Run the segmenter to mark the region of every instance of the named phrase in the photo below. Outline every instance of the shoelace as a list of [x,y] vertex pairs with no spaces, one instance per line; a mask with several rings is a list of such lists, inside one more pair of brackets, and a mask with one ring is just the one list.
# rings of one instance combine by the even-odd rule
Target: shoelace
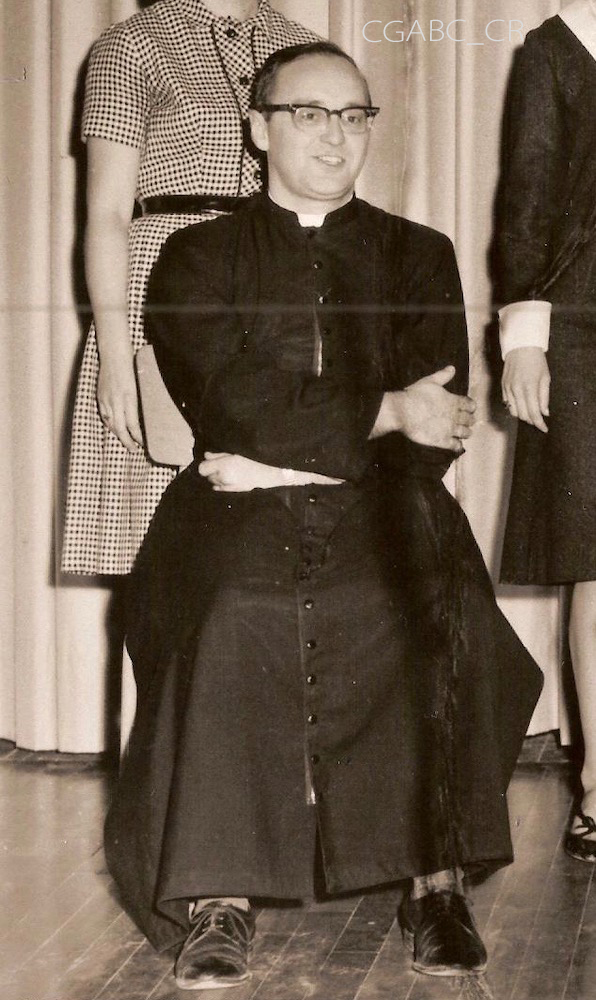
[[241,915],[224,910],[220,907],[206,907],[198,912],[193,923],[195,924],[194,935],[195,939],[202,936],[210,930],[213,929],[227,933],[236,929],[234,925],[239,925],[242,934],[248,936],[248,929],[246,924]]
[[582,812],[578,812],[577,815],[581,822],[583,829],[574,831],[575,834],[581,837],[584,837],[589,834],[596,834],[596,822],[592,817],[587,815]]

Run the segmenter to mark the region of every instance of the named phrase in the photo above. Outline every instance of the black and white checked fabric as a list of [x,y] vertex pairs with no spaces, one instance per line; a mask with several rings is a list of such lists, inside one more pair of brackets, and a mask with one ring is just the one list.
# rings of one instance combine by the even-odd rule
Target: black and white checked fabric
[[[253,74],[271,52],[288,45],[314,40],[316,35],[272,9],[267,0],[261,0],[256,17],[244,22],[214,16],[199,0],[159,0],[155,5],[108,29],[95,44],[89,65],[82,134],[130,145],[141,150],[137,198],[168,194],[250,195],[261,186],[258,165],[244,145],[244,126]],[[86,345],[75,401],[62,568],[66,572],[86,574],[128,574],[159,499],[177,470],[151,464],[143,453],[131,455],[100,422],[96,401],[98,362],[95,334],[92,327]],[[130,223],[129,322],[134,351],[144,344],[142,310],[148,275],[165,239],[177,228],[207,219],[207,215],[150,215]]]

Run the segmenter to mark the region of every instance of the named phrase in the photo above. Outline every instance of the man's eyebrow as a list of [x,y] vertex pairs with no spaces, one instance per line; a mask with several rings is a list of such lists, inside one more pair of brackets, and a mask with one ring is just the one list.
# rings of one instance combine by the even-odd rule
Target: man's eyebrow
[[[296,106],[305,106],[328,107],[324,100],[321,100],[317,98],[297,98],[282,102],[289,104]],[[363,106],[362,100],[356,100],[351,102],[345,102],[342,104],[342,108],[358,107]],[[277,103],[282,103],[280,102],[274,102]]]

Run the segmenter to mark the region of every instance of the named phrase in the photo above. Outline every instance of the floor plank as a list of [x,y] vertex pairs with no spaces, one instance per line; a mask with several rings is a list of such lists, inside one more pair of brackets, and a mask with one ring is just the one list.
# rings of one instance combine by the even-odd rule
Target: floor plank
[[582,866],[590,868],[589,877],[589,886],[587,894],[586,904],[577,936],[563,995],[563,1000],[596,1000],[596,874],[593,866]]
[[[516,861],[471,890],[474,916],[491,955],[488,975],[474,980],[438,979],[414,974],[394,916],[401,890],[392,888],[359,896],[345,896],[314,903],[264,906],[259,912],[250,981],[225,994],[232,1000],[489,1000],[596,1000],[596,880],[593,866],[571,860],[562,852],[561,841],[572,802],[570,757],[549,736],[526,741],[523,758],[512,783],[509,798]],[[25,753],[0,742],[0,998],[9,1000],[182,1000],[190,994],[176,989],[172,971],[173,955],[157,955],[119,906],[100,848],[103,817],[107,799],[107,774],[101,760]],[[220,990],[202,992],[203,1000],[222,1000]]]

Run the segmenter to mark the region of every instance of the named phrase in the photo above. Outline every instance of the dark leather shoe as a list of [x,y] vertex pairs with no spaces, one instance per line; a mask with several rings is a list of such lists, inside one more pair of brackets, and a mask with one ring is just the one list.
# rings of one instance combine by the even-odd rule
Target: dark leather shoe
[[437,976],[459,976],[469,974],[479,974],[485,971],[487,964],[487,953],[477,931],[463,895],[452,891],[436,891],[415,900],[406,895],[399,908],[398,916],[405,943],[413,953],[413,969],[421,973]]
[[575,859],[593,863],[596,862],[596,840],[592,838],[596,833],[596,821],[591,817],[578,810],[577,815],[581,822],[582,826],[575,831],[568,830],[565,836],[564,844],[565,852]]
[[176,961],[175,970],[176,985],[183,990],[216,989],[235,986],[249,978],[248,961],[251,943],[254,936],[255,922],[253,914],[232,905],[215,901],[200,909],[192,919],[190,932]]

